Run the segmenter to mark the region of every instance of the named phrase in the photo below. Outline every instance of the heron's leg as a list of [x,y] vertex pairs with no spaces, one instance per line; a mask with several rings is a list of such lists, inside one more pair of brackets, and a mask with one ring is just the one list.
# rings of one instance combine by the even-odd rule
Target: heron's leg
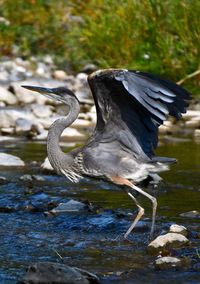
[[153,205],[152,216],[152,223],[151,227],[150,236],[152,237],[154,230],[155,224],[156,212],[157,206],[157,202],[156,198],[152,196],[135,185],[127,179],[117,176],[113,176],[109,178],[111,179],[111,181],[119,185],[126,185],[140,193],[145,196],[149,199],[150,199]]
[[140,205],[134,196],[128,191],[127,194],[128,192],[128,194],[135,203],[138,208],[138,213],[136,217],[131,225],[127,231],[124,236],[124,238],[127,238],[128,236],[134,228],[143,215],[144,214],[144,210]]
[[157,203],[157,199],[141,189],[142,188],[137,187],[137,186],[130,182],[130,185],[129,186],[138,192],[145,196],[151,200],[153,205],[152,216],[152,223],[151,228],[150,235],[152,238],[153,232],[154,234],[155,221],[156,217]]

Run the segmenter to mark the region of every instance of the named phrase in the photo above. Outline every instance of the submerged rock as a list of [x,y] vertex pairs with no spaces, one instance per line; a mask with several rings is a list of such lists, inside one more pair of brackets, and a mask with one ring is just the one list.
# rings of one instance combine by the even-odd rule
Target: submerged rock
[[95,275],[85,270],[74,267],[72,267],[62,264],[50,262],[38,262],[28,267],[27,273],[26,274],[21,281],[18,282],[18,284],[73,284],[96,284],[100,283],[98,277]]
[[189,265],[190,264],[190,260],[188,259],[180,259],[176,257],[166,256],[165,257],[161,257],[156,260],[155,263],[155,267],[160,270],[170,269],[175,268],[175,269],[184,268],[184,267]]
[[184,236],[180,234],[176,233],[167,233],[167,234],[159,236],[148,245],[148,249],[151,253],[155,253],[159,251],[161,251],[167,247],[175,248],[180,247],[181,247],[189,242],[189,240]]
[[0,166],[25,166],[25,164],[19,157],[11,155],[12,154],[0,153]]
[[55,213],[70,212],[78,212],[84,210],[86,207],[87,206],[83,203],[72,199],[72,200],[69,201],[65,203],[61,203],[55,208],[50,211],[51,213]]

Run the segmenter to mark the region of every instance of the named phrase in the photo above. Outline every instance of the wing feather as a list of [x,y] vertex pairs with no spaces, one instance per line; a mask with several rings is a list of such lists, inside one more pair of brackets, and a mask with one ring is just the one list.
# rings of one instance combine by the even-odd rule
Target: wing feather
[[156,148],[158,140],[158,128],[166,119],[169,114],[177,119],[181,118],[181,114],[186,112],[188,102],[191,98],[190,93],[176,84],[170,81],[148,73],[131,70],[108,69],[98,71],[89,76],[88,81],[93,94],[97,111],[97,126],[93,136],[93,141],[97,140],[102,143],[106,137],[110,137],[117,140],[133,153],[139,157],[142,153],[150,158],[154,155],[154,149]]

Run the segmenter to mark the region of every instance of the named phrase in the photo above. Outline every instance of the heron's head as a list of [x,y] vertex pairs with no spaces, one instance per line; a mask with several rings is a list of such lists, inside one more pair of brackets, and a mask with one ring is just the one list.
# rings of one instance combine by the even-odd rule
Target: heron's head
[[64,87],[52,88],[48,88],[44,87],[34,86],[22,85],[22,87],[27,89],[33,91],[37,92],[51,99],[65,103],[70,102],[68,101],[72,98],[74,98],[78,100],[75,95],[72,91]]

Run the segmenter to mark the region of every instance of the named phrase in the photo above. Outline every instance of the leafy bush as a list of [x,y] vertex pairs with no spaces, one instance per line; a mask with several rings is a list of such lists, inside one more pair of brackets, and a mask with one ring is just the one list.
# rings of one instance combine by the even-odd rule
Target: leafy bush
[[[0,22],[0,51],[2,55],[13,55],[13,45],[19,46],[18,54],[23,56],[53,54],[59,63],[70,66],[74,70],[79,70],[85,63],[96,63],[100,68],[119,67],[144,70],[163,75],[176,81],[200,68],[199,64],[200,52],[200,46],[199,42],[200,34],[199,16],[200,12],[200,0],[168,0],[164,1],[160,0],[87,0],[83,1],[77,0],[59,1],[49,0],[0,0],[0,15],[10,22],[10,26]],[[199,87],[199,77],[197,75],[186,84],[193,88]]]

